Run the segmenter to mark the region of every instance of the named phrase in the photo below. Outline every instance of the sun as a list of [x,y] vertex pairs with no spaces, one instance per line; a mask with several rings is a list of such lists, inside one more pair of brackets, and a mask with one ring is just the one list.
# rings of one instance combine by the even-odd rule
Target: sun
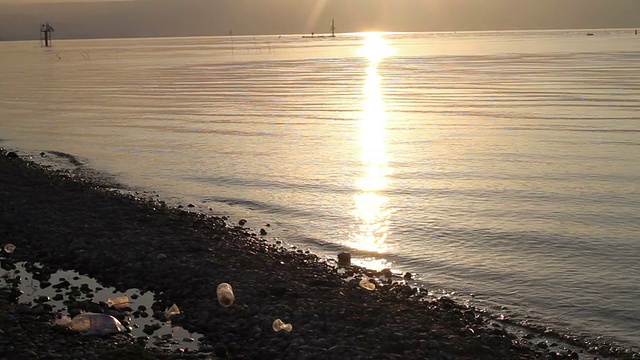
[[365,57],[372,63],[379,63],[382,59],[394,55],[394,50],[389,46],[384,38],[382,33],[374,32],[369,33],[365,33],[364,46],[358,50],[358,54]]

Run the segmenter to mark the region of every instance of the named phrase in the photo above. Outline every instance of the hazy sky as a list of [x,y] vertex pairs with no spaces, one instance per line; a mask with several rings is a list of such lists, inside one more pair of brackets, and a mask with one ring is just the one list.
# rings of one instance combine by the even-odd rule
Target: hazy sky
[[331,19],[335,19],[338,32],[369,31],[407,31],[552,29],[640,28],[640,0],[64,0],[0,0],[0,39],[37,39],[39,35],[39,24],[48,21],[55,27],[55,38],[132,37],[156,36],[223,35],[232,30],[234,34],[260,34],[321,33],[329,31]]

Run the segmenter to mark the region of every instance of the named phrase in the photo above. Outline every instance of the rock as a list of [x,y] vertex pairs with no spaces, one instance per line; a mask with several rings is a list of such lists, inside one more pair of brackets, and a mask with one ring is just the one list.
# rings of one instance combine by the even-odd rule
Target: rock
[[217,357],[223,358],[227,358],[228,354],[228,351],[226,346],[222,344],[217,344],[214,348],[214,352]]
[[51,298],[49,296],[41,295],[37,299],[33,300],[38,303],[43,303],[51,301]]
[[342,252],[338,254],[338,265],[343,266],[349,266],[351,262],[351,254],[347,252]]
[[10,153],[9,151],[6,155],[7,158],[14,159],[19,158],[19,157],[16,152],[11,151]]
[[390,268],[385,268],[381,270],[380,269],[380,273],[384,276],[388,278],[391,278],[392,276],[392,272]]
[[22,304],[17,308],[18,313],[30,315],[40,315],[44,313],[46,311],[44,306],[40,304],[37,305],[32,307],[27,306],[27,305]]
[[439,347],[439,343],[435,340],[432,339],[428,340],[424,340],[420,342],[420,348],[424,350],[425,349],[438,349]]
[[67,280],[63,279],[62,278],[61,282],[55,285],[53,285],[53,288],[60,289],[64,288],[68,288],[71,285]]
[[149,325],[151,324],[146,324],[143,329],[143,332],[148,335],[150,336],[157,330],[161,327],[161,326],[157,324]]

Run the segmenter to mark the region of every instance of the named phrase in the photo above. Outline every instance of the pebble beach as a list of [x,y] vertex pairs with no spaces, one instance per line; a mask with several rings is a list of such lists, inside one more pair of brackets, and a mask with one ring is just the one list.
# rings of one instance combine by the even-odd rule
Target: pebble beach
[[[73,270],[123,292],[131,289],[155,293],[155,300],[146,311],[160,321],[167,321],[165,310],[176,304],[181,312],[171,317],[171,323],[200,335],[197,350],[148,348],[137,338],[125,333],[107,336],[86,336],[52,325],[59,315],[47,305],[48,299],[26,304],[17,301],[22,286],[19,280],[9,278],[0,298],[0,359],[225,359],[640,359],[640,354],[608,344],[600,344],[532,327],[522,332],[511,331],[515,324],[500,321],[489,313],[447,297],[433,297],[428,290],[407,285],[402,274],[370,270],[321,258],[310,252],[285,246],[266,239],[268,224],[230,224],[225,217],[213,217],[183,208],[170,207],[160,200],[116,190],[117,185],[71,173],[47,168],[26,159],[16,149],[0,151],[0,245],[13,244],[15,251],[2,254],[3,269],[8,269],[20,262],[33,265],[41,286],[56,286],[60,281],[50,276],[59,270]],[[67,297],[63,301],[70,315],[87,311],[125,316],[134,309],[116,310],[104,303]],[[235,300],[230,307],[222,307],[216,299],[216,286],[223,282],[233,285]],[[274,331],[273,324],[276,318],[292,325],[291,331]],[[364,277],[376,286],[373,290],[363,288],[359,283]]]

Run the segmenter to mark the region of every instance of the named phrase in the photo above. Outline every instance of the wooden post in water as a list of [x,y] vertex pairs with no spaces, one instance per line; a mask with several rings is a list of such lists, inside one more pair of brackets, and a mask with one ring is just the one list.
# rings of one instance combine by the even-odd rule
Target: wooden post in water
[[331,26],[332,35],[330,36],[335,37],[335,30],[334,19],[332,19],[332,28]]
[[40,33],[41,45],[45,47],[49,47],[52,46],[52,33],[55,29],[47,22],[48,23],[41,24]]

